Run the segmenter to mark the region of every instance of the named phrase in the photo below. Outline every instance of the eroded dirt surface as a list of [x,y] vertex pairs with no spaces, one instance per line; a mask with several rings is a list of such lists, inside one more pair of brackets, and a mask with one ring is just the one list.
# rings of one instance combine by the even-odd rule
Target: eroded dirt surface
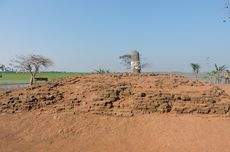
[[10,91],[0,91],[0,151],[8,152],[19,151],[69,151],[95,152],[144,151],[181,152],[188,151],[195,152],[199,151],[222,152],[228,152],[230,148],[230,89],[229,85],[211,85],[203,82],[188,80],[181,76],[165,74],[145,74],[137,75],[124,73],[122,74],[94,75],[86,75],[79,77],[68,78],[51,81],[46,84]]
[[153,113],[157,112],[164,113],[178,113],[219,114],[228,114],[230,110],[230,95],[220,86],[209,85],[203,82],[188,80],[181,76],[172,75],[145,74],[137,75],[125,73],[125,74],[92,75],[87,75],[79,77],[70,78],[54,81],[52,81],[45,85],[29,87],[29,88],[12,91],[8,91],[0,93],[0,113],[15,113],[23,111],[40,110],[47,110],[52,112],[71,111],[108,115],[125,116],[131,116],[136,114],[134,113]]

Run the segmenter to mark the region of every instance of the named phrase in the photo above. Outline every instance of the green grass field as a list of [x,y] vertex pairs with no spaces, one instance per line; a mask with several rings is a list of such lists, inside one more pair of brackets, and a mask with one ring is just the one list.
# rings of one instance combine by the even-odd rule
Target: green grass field
[[[2,73],[2,78],[0,78],[0,85],[17,84],[25,84],[29,83],[30,78],[30,74],[28,73]],[[86,73],[70,73],[52,72],[47,72],[45,73],[40,73],[35,77],[46,77],[50,80],[61,78],[74,76],[78,76],[84,74],[88,74]],[[185,73],[173,72],[179,75],[182,75],[190,79],[195,79],[193,74],[191,73]],[[204,75],[202,72],[199,76],[200,80],[203,80]],[[170,71],[169,73],[171,73]]]
[[[29,82],[30,78],[30,74],[28,73],[2,73],[2,78],[0,78],[0,84],[24,84]],[[48,72],[46,73],[40,73],[35,77],[47,77],[49,80],[61,78],[74,76],[78,76],[82,74],[83,73],[58,73]]]

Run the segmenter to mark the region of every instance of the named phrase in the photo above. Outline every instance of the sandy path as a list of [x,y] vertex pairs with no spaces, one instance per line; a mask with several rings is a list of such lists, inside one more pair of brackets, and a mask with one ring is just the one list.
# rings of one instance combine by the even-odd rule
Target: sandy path
[[0,151],[9,152],[17,151],[21,152],[28,151],[34,152],[39,151],[65,151],[70,152],[74,151],[91,152],[135,152],[157,151],[164,152],[196,152],[200,151],[205,152],[229,152],[230,146],[230,119],[228,118],[207,116],[183,115],[162,114],[140,115],[132,117],[123,117],[101,116],[86,114],[76,114],[66,113],[51,115],[45,114],[37,115],[34,113],[23,113],[25,114],[7,115],[0,116]]

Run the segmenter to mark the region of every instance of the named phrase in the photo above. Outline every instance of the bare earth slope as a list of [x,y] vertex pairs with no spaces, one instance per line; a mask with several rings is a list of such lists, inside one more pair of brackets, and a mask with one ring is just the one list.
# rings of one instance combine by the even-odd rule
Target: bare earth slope
[[17,151],[22,152],[41,152],[45,151],[50,152],[64,151],[69,152],[148,152],[156,151],[165,152],[221,152],[229,152],[230,146],[230,120],[225,118],[203,116],[183,115],[178,116],[165,114],[137,115],[133,117],[124,117],[102,116],[87,114],[74,115],[70,113],[61,113],[53,115],[47,114],[36,115],[34,112],[15,115],[5,115],[0,117],[0,151],[5,152],[13,152]]
[[197,81],[191,81],[180,76],[164,74],[166,75],[151,74],[131,75],[126,73],[124,74],[89,75],[52,81],[47,84],[35,86],[28,88],[11,91],[0,91],[0,151],[83,151],[97,152],[106,151],[118,152],[121,151],[145,151],[182,152],[187,151],[228,152],[230,148],[230,120],[229,116],[230,110],[230,90],[228,85],[222,85],[216,86]]

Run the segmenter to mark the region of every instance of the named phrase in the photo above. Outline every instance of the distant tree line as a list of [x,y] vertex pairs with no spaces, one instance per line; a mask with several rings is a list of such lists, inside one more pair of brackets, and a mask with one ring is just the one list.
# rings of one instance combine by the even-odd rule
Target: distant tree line
[[3,73],[16,73],[17,72],[16,69],[13,68],[9,66],[3,65],[5,64],[0,64],[0,71]]

